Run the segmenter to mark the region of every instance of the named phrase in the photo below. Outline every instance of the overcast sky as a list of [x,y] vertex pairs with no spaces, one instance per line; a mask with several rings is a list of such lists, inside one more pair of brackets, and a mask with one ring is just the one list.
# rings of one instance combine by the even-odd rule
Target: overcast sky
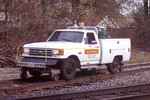
[[135,4],[129,4],[131,5],[127,4],[123,4],[122,6],[124,7],[121,11],[121,12],[123,15],[127,15],[133,12],[133,11],[137,11],[137,9],[139,6],[143,6],[143,0],[134,0],[135,2]]

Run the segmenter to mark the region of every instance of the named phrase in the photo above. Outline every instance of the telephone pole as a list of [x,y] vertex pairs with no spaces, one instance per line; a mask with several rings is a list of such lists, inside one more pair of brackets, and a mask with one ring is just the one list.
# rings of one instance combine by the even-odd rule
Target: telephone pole
[[148,0],[148,19],[150,16],[150,0]]
[[144,0],[144,8],[145,18],[149,18],[150,16],[150,0]]

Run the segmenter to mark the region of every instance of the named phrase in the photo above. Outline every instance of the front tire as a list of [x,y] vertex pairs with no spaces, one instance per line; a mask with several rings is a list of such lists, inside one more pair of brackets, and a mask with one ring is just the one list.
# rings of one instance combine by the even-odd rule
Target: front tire
[[69,80],[73,79],[76,73],[76,66],[77,68],[75,60],[73,58],[69,58],[65,60],[64,60],[62,65],[60,69],[61,74],[65,80]]
[[114,74],[118,72],[120,64],[119,66],[119,59],[116,57],[115,57],[112,63],[107,65],[107,70],[112,74]]

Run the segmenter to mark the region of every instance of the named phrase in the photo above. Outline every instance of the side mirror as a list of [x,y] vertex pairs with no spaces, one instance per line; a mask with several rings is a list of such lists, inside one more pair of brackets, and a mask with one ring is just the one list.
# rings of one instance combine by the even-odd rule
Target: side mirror
[[85,44],[88,44],[88,40],[89,39],[85,38],[83,39]]
[[92,41],[92,44],[97,44],[97,41]]

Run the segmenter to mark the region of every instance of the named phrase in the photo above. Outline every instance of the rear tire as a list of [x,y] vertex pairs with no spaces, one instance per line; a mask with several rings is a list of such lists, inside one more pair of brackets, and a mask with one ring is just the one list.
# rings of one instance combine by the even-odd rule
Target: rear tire
[[42,74],[38,71],[33,70],[29,70],[29,73],[34,77],[40,77],[41,75]]
[[65,60],[64,60],[62,65],[60,69],[61,74],[65,80],[69,80],[73,79],[76,73],[76,66],[77,68],[75,60],[73,58],[69,58]]
[[118,72],[120,66],[119,63],[119,59],[116,57],[115,57],[112,63],[107,65],[107,70],[112,74],[114,74]]

